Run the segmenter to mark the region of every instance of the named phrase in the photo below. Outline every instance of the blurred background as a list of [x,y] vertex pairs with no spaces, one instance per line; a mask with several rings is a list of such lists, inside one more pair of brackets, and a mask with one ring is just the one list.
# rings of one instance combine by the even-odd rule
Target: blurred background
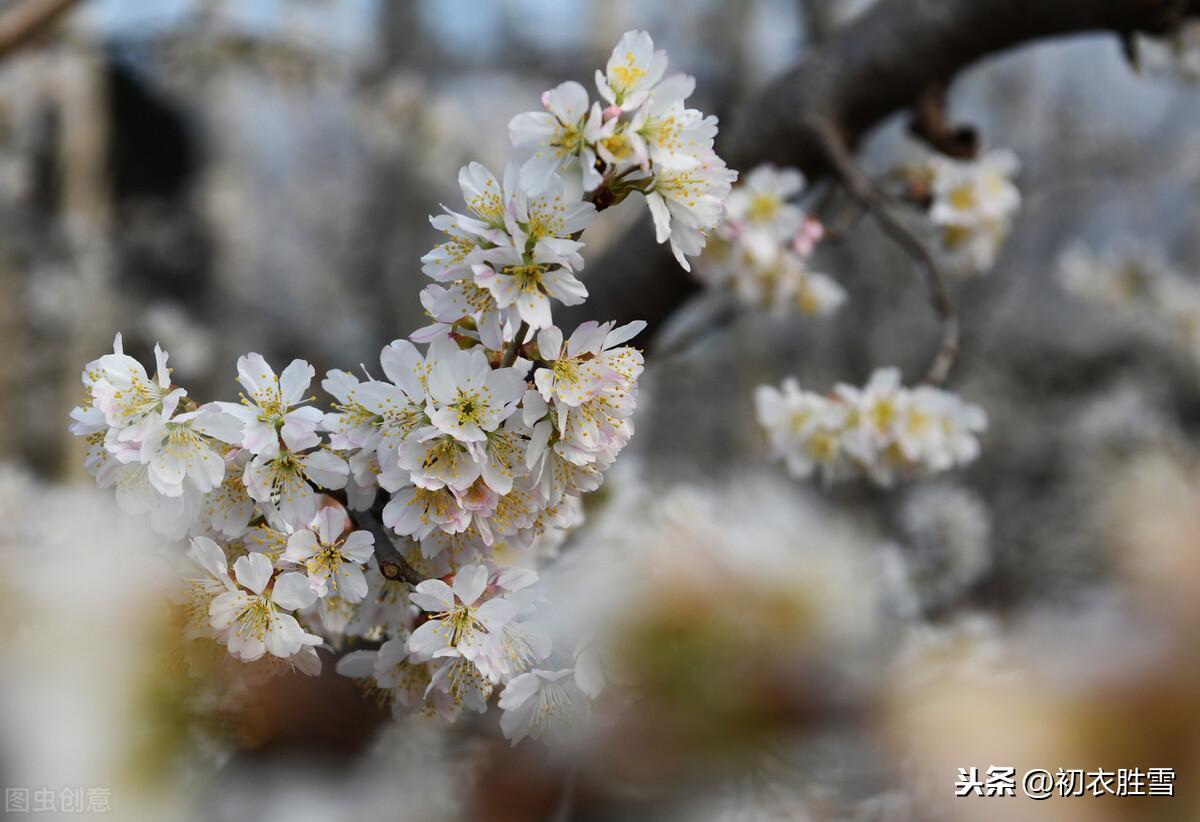
[[[303,356],[320,371],[374,361],[382,345],[422,325],[420,257],[437,239],[425,216],[457,201],[456,170],[472,158],[499,169],[510,154],[506,123],[561,80],[589,81],[623,31],[641,27],[698,83],[694,106],[730,119],[750,94],[870,5],[872,0],[491,0],[86,0],[48,35],[0,61],[0,784],[56,793],[84,789],[83,805],[120,819],[1008,819],[1200,819],[1200,653],[1200,461],[1200,88],[1130,67],[1115,37],[1096,35],[1036,44],[975,65],[951,86],[950,112],[1021,158],[1022,210],[993,270],[953,284],[964,322],[963,351],[949,386],[989,412],[983,456],[967,470],[889,490],[794,481],[770,463],[750,405],[754,386],[793,374],[818,391],[889,364],[917,374],[937,332],[910,262],[865,221],[816,259],[850,291],[846,307],[828,320],[744,313],[660,360],[649,357],[634,441],[550,574],[562,594],[622,566],[620,635],[641,700],[568,767],[529,742],[512,752],[489,720],[445,729],[416,721],[397,723],[332,672],[215,690],[186,672],[162,601],[172,550],[93,487],[66,424],[84,363],[109,350],[115,330],[143,362],[156,340],[170,351],[176,379],[200,400],[231,396],[237,355],[256,350],[274,362]],[[1174,768],[1175,798],[954,799],[961,766],[1062,769]],[[1133,288],[1108,301],[1081,299],[1059,277],[1064,252],[1084,246],[1137,266],[1168,267],[1180,285],[1172,306],[1144,306]],[[862,147],[864,164],[881,176],[915,152],[901,117]],[[589,236],[589,268],[645,217],[640,204],[624,203]]]

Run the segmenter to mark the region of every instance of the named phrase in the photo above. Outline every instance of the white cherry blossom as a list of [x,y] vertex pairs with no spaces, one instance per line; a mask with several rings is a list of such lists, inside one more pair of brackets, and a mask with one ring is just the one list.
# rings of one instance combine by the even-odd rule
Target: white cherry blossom
[[584,191],[592,191],[601,184],[602,176],[596,169],[596,143],[602,138],[604,123],[599,104],[590,102],[586,89],[577,82],[567,81],[545,92],[542,97],[544,112],[527,112],[514,116],[508,127],[511,141],[515,147],[534,149],[534,156],[522,168],[522,183],[532,190],[541,190],[555,174],[577,176]]
[[655,51],[652,39],[645,31],[629,31],[624,34],[610,55],[604,72],[597,70],[595,78],[597,89],[601,96],[612,105],[623,111],[632,111],[638,108],[649,95],[651,90],[662,78],[667,68],[668,60],[665,51]]
[[309,480],[326,489],[336,490],[345,486],[349,473],[349,467],[345,461],[331,452],[319,448],[306,453],[280,452],[273,456],[257,455],[244,469],[243,480],[250,497],[259,502],[275,505],[283,519],[294,527],[300,527],[310,522],[317,512],[316,493]]
[[167,367],[168,354],[156,344],[154,351],[157,369],[155,377],[151,379],[141,364],[123,352],[122,336],[118,332],[113,341],[114,352],[103,356],[87,365],[84,372],[84,383],[90,390],[94,407],[102,413],[109,427],[123,430],[122,439],[130,440],[141,425],[172,416],[181,399],[186,395],[185,389],[172,387],[170,371]]
[[238,587],[217,596],[210,605],[211,627],[224,634],[230,653],[246,661],[259,660],[266,652],[283,659],[298,654],[303,647],[320,644],[321,638],[306,632],[289,612],[312,605],[316,598],[304,575],[293,572],[274,577],[270,560],[265,555],[252,553],[238,558],[234,564],[234,574]]
[[485,596],[489,573],[484,565],[470,565],[460,568],[454,577],[453,587],[438,579],[427,580],[417,585],[411,597],[414,604],[434,615],[413,632],[408,641],[408,649],[419,659],[433,659],[452,649],[479,668],[482,674],[495,682],[498,678],[498,659],[501,655],[500,632],[515,615],[515,608],[502,596]]
[[503,712],[500,722],[504,735],[514,746],[528,736],[555,742],[568,738],[590,715],[590,703],[576,682],[574,669],[567,668],[553,671],[536,669],[513,678],[506,686],[499,699],[499,706]]
[[660,169],[655,175],[646,196],[656,231],[656,239],[660,244],[669,241],[674,255],[681,266],[688,271],[692,270],[687,257],[699,255],[704,249],[707,233],[717,227],[724,215],[724,201],[729,195],[737,173],[727,168],[723,160],[714,153],[708,152],[697,157],[697,165],[678,168]]
[[255,455],[274,456],[280,452],[280,439],[289,451],[300,451],[314,447],[319,441],[316,430],[324,415],[318,408],[304,405],[314,372],[313,367],[303,360],[293,360],[279,376],[260,354],[250,353],[239,358],[237,365],[239,382],[245,390],[241,404],[223,402],[218,404],[222,411],[240,420],[243,425],[242,446]]
[[355,530],[343,536],[347,523],[347,517],[340,509],[325,506],[316,516],[314,526],[296,531],[289,537],[284,558],[304,566],[312,589],[320,597],[334,595],[349,603],[359,602],[367,596],[368,586],[362,568],[374,553],[374,537],[369,531]]

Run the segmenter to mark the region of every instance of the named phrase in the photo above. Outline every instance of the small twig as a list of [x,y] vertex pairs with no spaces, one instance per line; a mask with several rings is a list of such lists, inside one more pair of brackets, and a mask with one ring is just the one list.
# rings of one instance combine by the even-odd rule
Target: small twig
[[0,57],[4,57],[31,41],[74,5],[77,0],[27,0],[0,14]]
[[385,502],[379,500],[378,495],[375,503],[370,509],[363,511],[351,511],[348,506],[348,495],[344,489],[324,489],[310,479],[308,483],[315,491],[330,497],[343,506],[357,528],[369,531],[374,537],[374,550],[381,572],[386,579],[401,580],[415,586],[424,580],[395,546],[390,530],[383,524],[382,511]]
[[866,210],[861,201],[856,198],[851,198],[840,205],[838,209],[832,213],[828,221],[824,221],[824,234],[823,241],[834,243],[842,242],[858,223]]
[[957,354],[959,339],[959,318],[939,267],[924,243],[909,230],[889,209],[882,195],[870,179],[857,165],[844,139],[827,118],[812,118],[810,125],[825,153],[829,163],[847,189],[873,217],[888,236],[922,265],[933,309],[942,321],[942,337],[939,349],[926,372],[924,380],[932,384],[942,384],[947,377]]
[[968,125],[954,125],[947,116],[946,87],[944,83],[938,83],[926,87],[918,96],[913,110],[914,116],[910,126],[911,133],[925,142],[937,151],[948,156],[961,159],[972,159],[978,155],[980,143],[976,129]]
[[517,357],[521,347],[524,343],[524,339],[529,330],[528,322],[522,321],[502,359],[501,366],[505,368],[512,366]]
[[396,547],[389,529],[382,522],[381,505],[377,504],[368,510],[352,512],[352,516],[358,526],[372,533],[375,538],[375,553],[382,576],[390,580],[401,580],[415,586],[424,580],[423,576],[417,572],[403,555]]

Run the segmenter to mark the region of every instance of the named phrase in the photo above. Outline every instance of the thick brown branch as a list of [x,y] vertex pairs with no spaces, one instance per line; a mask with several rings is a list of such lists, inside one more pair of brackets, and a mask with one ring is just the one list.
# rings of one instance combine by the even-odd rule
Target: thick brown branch
[[[746,171],[762,161],[798,167],[814,180],[829,171],[828,158],[812,125],[814,116],[834,124],[850,150],[872,129],[891,115],[912,107],[928,88],[948,85],[960,71],[987,56],[1036,40],[1090,32],[1163,32],[1185,17],[1200,14],[1200,0],[880,0],[868,13],[833,35],[742,107],[722,136],[719,150],[732,167]],[[617,243],[609,254],[589,266],[588,288],[592,296],[581,311],[565,312],[564,323],[595,317],[625,321],[647,319],[649,337],[681,303],[698,291],[698,284],[672,261],[670,253],[654,243],[653,234],[641,226]]]
[[910,129],[913,135],[924,141],[937,151],[948,156],[963,159],[976,158],[980,148],[980,141],[976,129],[971,126],[953,124],[947,115],[946,87],[940,83],[923,90],[914,105],[914,114]]
[[34,39],[74,5],[77,0],[26,0],[0,14],[0,57],[6,56]]

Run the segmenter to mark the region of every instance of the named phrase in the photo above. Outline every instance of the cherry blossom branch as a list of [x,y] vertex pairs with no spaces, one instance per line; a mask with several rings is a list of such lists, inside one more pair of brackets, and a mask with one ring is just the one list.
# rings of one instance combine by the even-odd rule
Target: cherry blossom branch
[[888,236],[922,265],[930,295],[932,307],[942,323],[942,335],[939,347],[925,374],[925,381],[934,385],[943,383],[947,377],[956,357],[959,345],[959,318],[939,267],[927,247],[889,209],[881,192],[856,163],[844,138],[829,121],[818,117],[812,126],[828,159],[829,164],[847,190],[872,216]]
[[359,527],[372,533],[375,539],[375,555],[382,575],[389,580],[401,580],[415,586],[425,579],[407,560],[396,547],[389,529],[385,527],[377,505],[368,510],[352,512],[351,516]]
[[976,129],[969,125],[956,125],[948,119],[946,97],[947,85],[939,81],[929,86],[921,92],[914,106],[914,116],[910,128],[911,133],[942,154],[959,159],[970,159],[979,155],[980,141]]
[[17,50],[31,41],[44,31],[75,4],[76,0],[28,0],[0,14],[0,58]]
[[[850,149],[887,117],[916,105],[929,88],[946,87],[958,73],[986,57],[1036,40],[1093,32],[1162,34],[1189,17],[1200,16],[1200,0],[1040,0],[1034,4],[1005,0],[945,0],[915,3],[910,0],[879,0],[869,11],[806,53],[793,69],[778,77],[730,118],[733,128],[723,134],[719,149],[732,167],[746,170],[765,161],[801,169],[813,183],[831,170],[813,121],[822,121],[837,129]],[[589,312],[566,310],[566,323],[595,314],[624,322],[637,318],[646,320],[648,336],[656,332],[670,314],[700,290],[698,282],[677,268],[646,226],[636,226],[598,262],[589,280]]]
[[407,560],[395,546],[391,531],[382,522],[382,506],[387,503],[377,500],[373,508],[363,511],[351,511],[348,507],[348,496],[344,490],[323,489],[310,481],[310,485],[317,491],[335,499],[343,506],[357,528],[368,531],[373,535],[375,555],[382,575],[389,580],[401,580],[415,586],[425,579]]
[[514,363],[529,331],[529,326],[527,322],[522,321],[503,357],[501,364],[503,368],[511,367]]

